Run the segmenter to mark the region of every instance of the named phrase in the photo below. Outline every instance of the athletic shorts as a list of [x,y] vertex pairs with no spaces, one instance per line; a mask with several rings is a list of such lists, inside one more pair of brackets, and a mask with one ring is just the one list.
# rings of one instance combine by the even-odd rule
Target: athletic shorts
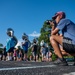
[[14,51],[14,47],[11,47],[8,51],[9,53]]
[[64,37],[63,40],[63,48],[66,52],[71,53],[75,53],[75,45],[73,40],[67,37]]
[[25,50],[23,51],[25,55],[26,54],[28,53],[28,50]]
[[36,50],[35,52],[34,50],[32,53],[33,56],[36,56],[37,54]]

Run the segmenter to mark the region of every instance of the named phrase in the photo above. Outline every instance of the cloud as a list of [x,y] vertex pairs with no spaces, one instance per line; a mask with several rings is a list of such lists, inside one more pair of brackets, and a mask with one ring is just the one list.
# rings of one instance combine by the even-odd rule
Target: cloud
[[37,33],[35,30],[33,33],[29,34],[29,36],[34,37],[39,37],[40,35],[40,33]]

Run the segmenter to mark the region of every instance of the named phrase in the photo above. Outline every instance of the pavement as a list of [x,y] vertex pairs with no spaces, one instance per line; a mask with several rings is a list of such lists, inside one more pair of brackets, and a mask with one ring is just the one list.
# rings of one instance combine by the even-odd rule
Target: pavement
[[74,63],[72,62],[68,62],[69,66],[62,66],[54,65],[53,62],[32,62],[18,61],[0,61],[0,75],[75,75],[75,66],[71,65]]

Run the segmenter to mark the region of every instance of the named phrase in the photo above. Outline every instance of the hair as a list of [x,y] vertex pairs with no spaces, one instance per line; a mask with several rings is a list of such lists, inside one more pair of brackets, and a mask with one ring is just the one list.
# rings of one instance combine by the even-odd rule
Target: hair
[[64,12],[63,11],[62,18],[66,18],[66,16]]

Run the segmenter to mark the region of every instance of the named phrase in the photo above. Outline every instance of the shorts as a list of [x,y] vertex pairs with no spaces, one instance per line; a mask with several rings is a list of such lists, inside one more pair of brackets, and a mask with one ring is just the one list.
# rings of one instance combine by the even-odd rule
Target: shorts
[[46,52],[42,52],[42,56],[46,56]]
[[23,53],[26,54],[28,53],[28,50],[24,50]]
[[7,56],[7,52],[3,52],[3,55],[6,56]]
[[37,54],[36,50],[35,52],[34,50],[32,53],[33,56],[36,56]]
[[8,53],[13,52],[14,51],[14,47],[11,47],[8,51]]
[[66,52],[71,53],[75,53],[75,43],[74,45],[73,40],[67,37],[64,37],[63,40],[63,48]]

